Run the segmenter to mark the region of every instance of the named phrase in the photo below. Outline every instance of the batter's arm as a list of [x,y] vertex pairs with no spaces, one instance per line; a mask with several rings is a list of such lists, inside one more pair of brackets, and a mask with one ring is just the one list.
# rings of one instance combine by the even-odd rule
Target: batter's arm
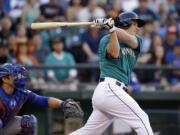
[[113,58],[118,58],[120,55],[120,46],[118,41],[117,32],[115,31],[113,32],[111,32],[110,35],[110,41],[108,45],[107,50],[108,55],[109,55]]
[[119,28],[116,29],[116,30],[118,38],[122,40],[126,43],[127,43],[127,46],[128,44],[131,48],[136,49],[138,46],[138,42],[136,37],[135,36],[128,33],[124,30]]

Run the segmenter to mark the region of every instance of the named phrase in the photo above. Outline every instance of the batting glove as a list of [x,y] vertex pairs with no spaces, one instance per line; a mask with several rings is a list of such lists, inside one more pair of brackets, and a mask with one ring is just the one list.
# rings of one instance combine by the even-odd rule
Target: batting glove
[[110,33],[114,31],[115,31],[114,20],[112,18],[106,19],[108,18],[98,18],[100,19],[95,19],[93,22],[94,25],[93,26],[100,28],[104,28],[108,29]]
[[115,31],[114,20],[111,18],[107,19],[105,19],[104,22],[104,27],[108,29],[110,33]]

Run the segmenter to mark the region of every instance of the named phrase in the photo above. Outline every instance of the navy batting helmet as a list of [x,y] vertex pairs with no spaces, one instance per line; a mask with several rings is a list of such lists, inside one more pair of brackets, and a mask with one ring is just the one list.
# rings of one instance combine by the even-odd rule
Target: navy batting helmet
[[138,27],[141,27],[145,25],[145,21],[139,18],[137,14],[134,12],[125,12],[121,13],[118,17],[115,18],[115,26],[121,28],[127,28],[131,26],[132,22],[132,21],[136,21],[138,23]]

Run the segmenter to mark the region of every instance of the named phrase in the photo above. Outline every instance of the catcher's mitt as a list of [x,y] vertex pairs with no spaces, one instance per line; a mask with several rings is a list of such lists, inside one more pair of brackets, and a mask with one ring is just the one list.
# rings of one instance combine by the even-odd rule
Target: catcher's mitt
[[82,118],[84,116],[84,112],[83,111],[78,103],[79,102],[76,102],[72,99],[68,99],[66,100],[65,100],[62,107],[63,107],[64,116],[66,119],[69,118],[77,118],[75,117]]

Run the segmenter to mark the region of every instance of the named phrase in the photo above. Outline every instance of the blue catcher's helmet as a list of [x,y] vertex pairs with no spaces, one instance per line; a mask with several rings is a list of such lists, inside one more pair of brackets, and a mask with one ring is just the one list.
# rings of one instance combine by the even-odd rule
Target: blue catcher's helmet
[[137,14],[134,12],[125,12],[121,13],[118,17],[115,18],[115,26],[121,28],[129,28],[131,26],[132,22],[132,21],[136,21],[138,23],[138,27],[143,27],[145,25],[145,21],[139,18]]
[[6,63],[0,66],[0,78],[8,75],[13,75],[14,74],[13,70],[14,71],[13,65],[9,63]]
[[8,71],[8,75],[12,75],[14,77],[14,81],[17,88],[24,88],[25,86],[26,81],[26,77],[24,75],[25,72],[27,71],[25,67],[21,65],[14,65],[9,63],[5,63],[7,64],[4,64],[1,66],[3,69]]
[[10,74],[9,70],[5,69],[2,67],[0,67],[0,78],[4,77],[5,76],[10,75]]

